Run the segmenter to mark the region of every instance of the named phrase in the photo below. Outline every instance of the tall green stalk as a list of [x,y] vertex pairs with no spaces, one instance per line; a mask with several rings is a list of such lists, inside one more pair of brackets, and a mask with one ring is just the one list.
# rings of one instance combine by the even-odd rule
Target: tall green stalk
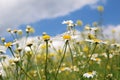
[[13,57],[15,57],[15,55],[11,47],[8,47],[8,48],[12,54]]
[[48,80],[48,74],[47,67],[48,63],[47,65],[48,61],[48,40],[45,40],[46,44],[46,54],[45,67],[45,74],[46,80]]
[[59,65],[55,76],[55,80],[57,80],[57,76],[60,68],[64,59],[67,47],[68,41],[68,39],[65,43],[65,47],[63,55],[63,57],[62,57]]
[[109,49],[106,49],[107,56],[107,60],[105,64],[105,68],[104,75],[104,80],[106,79],[107,72],[107,68],[109,61],[109,56],[110,52],[109,54]]
[[71,54],[72,66],[74,66],[73,60],[73,56],[71,48],[69,43],[68,41],[68,46]]

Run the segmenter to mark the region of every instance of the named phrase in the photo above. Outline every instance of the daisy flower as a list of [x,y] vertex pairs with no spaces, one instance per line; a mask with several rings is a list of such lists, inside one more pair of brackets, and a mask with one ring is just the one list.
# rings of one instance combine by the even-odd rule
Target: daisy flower
[[85,73],[84,72],[83,77],[88,78],[92,78],[96,75],[96,71],[93,71],[89,72]]
[[67,21],[63,21],[62,24],[67,24],[67,26],[74,26],[73,21],[71,20],[65,20]]

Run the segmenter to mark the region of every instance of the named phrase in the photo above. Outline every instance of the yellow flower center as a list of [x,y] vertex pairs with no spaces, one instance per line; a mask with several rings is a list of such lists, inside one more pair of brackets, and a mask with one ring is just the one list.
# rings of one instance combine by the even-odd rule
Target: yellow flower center
[[71,38],[71,36],[69,35],[64,35],[63,38],[64,39],[70,40]]
[[96,58],[95,57],[96,61],[100,61],[100,58]]
[[12,42],[9,42],[5,44],[5,47],[9,47],[12,46]]
[[100,43],[102,41],[98,39],[94,39],[92,40],[96,43]]
[[88,74],[92,74],[92,72],[88,72]]
[[44,35],[42,38],[45,40],[49,40],[50,38],[50,36],[48,35]]

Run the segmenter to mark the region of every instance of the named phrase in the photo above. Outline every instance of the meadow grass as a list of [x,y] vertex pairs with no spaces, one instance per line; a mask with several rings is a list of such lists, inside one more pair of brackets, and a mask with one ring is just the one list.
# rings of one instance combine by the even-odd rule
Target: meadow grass
[[[82,26],[82,23],[83,24],[81,20],[76,21],[74,24],[72,20],[67,20],[69,21],[64,21],[63,24],[67,24],[67,28],[68,30],[64,33],[60,35],[53,37],[44,32],[42,36],[36,37],[30,37],[31,34],[33,34],[34,30],[31,26],[27,26],[25,32],[26,30],[26,35],[25,37],[21,37],[23,33],[22,30],[13,30],[9,29],[7,30],[11,35],[13,37],[13,41],[9,42],[7,42],[5,38],[1,38],[1,43],[0,47],[3,47],[0,51],[0,80],[120,80],[120,43],[114,37],[108,39],[104,34],[102,30],[102,27],[100,27],[101,23],[100,24],[94,23],[93,28],[88,25],[85,26],[83,31],[77,31],[76,28],[78,26]],[[100,11],[100,16],[103,9],[101,6],[97,9]],[[9,50],[10,55],[6,55],[6,50]],[[114,34],[115,32],[116,31],[111,32]]]

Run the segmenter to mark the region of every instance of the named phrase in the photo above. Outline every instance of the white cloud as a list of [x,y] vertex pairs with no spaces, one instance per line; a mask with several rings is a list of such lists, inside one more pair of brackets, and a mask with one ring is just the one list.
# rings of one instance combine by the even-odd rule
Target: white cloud
[[5,31],[6,28],[11,27],[15,27],[22,24],[26,24],[40,20],[48,18],[52,18],[60,16],[63,16],[69,14],[71,12],[81,8],[87,5],[91,5],[90,6],[95,4],[99,2],[101,0],[0,0],[0,29],[1,33],[0,34]]
[[[120,24],[118,25],[108,25],[106,28],[104,25],[103,33],[105,36],[105,37],[109,39],[109,38],[112,39],[110,38],[115,38],[117,41],[120,40],[119,36],[120,38]],[[114,29],[115,33],[113,34],[112,32]]]

